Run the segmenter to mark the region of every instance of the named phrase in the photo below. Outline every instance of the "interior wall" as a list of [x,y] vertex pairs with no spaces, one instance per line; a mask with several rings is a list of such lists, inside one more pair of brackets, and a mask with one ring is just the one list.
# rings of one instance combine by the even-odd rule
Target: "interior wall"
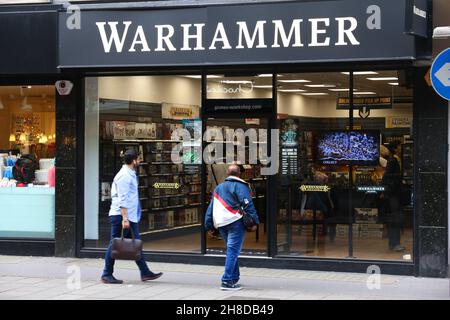
[[53,135],[56,131],[56,123],[55,104],[54,99],[50,97],[46,99],[40,98],[34,98],[28,99],[27,103],[32,106],[32,111],[23,111],[20,107],[22,99],[13,99],[4,97],[1,97],[0,114],[0,149],[10,149],[10,144],[9,140],[10,134],[14,132],[14,115],[39,114],[41,121],[40,131],[47,135]]
[[10,145],[9,143],[9,139],[11,124],[10,108],[7,104],[3,103],[3,109],[0,110],[0,149],[9,149]]
[[[99,78],[99,98],[156,103],[161,103],[165,102],[183,104],[201,105],[201,80],[178,76],[131,76],[129,77],[103,77]],[[294,116],[325,118],[348,118],[348,110],[336,110],[336,98],[330,99],[315,99],[311,97],[307,97],[297,94],[278,92],[278,113]],[[208,98],[271,98],[271,90],[254,88],[252,91],[238,90],[234,94],[226,93],[220,90],[224,86],[210,81],[207,88],[211,90],[208,94]],[[403,116],[407,116],[412,117],[412,104],[394,104],[393,109],[374,109],[370,111],[370,117]],[[357,109],[354,113],[355,118],[359,117]],[[230,88],[238,88],[238,85],[229,85]]]
[[[327,118],[347,118],[349,113],[348,110],[336,110],[336,99],[316,99],[303,97],[301,94],[292,94],[278,93],[278,113],[287,114],[294,116],[308,117]],[[394,104],[392,109],[376,109],[370,110],[370,117],[404,116],[413,117],[413,111],[412,104]],[[354,110],[354,118],[359,117],[358,110]]]
[[200,80],[183,77],[171,76],[133,76],[129,77],[99,77],[99,98],[141,102],[162,103],[171,103],[197,105],[201,105],[201,82]]

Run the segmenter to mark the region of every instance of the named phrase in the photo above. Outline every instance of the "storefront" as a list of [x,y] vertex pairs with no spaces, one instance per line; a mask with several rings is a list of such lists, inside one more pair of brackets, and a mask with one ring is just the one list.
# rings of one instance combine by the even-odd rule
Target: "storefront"
[[[69,80],[73,88],[65,96],[56,91],[56,210],[55,255],[62,256],[102,257],[109,240],[108,214],[112,179],[121,165],[120,152],[133,147],[140,153],[139,186],[143,217],[140,228],[148,260],[211,264],[223,264],[224,242],[218,237],[209,237],[201,227],[213,188],[224,179],[226,163],[236,161],[241,164],[244,179],[251,184],[255,204],[262,222],[257,232],[247,234],[241,264],[249,266],[365,272],[369,266],[378,265],[383,273],[446,276],[448,263],[446,192],[447,166],[447,103],[434,95],[425,78],[431,55],[431,5],[424,1],[343,1],[255,3],[237,3],[230,5],[163,6],[160,2],[135,4],[132,9],[112,4],[84,4],[77,21],[77,12],[58,9],[57,79]],[[176,129],[185,129],[191,134],[188,140],[180,140]],[[177,146],[183,149],[181,161],[174,162],[173,151]]]

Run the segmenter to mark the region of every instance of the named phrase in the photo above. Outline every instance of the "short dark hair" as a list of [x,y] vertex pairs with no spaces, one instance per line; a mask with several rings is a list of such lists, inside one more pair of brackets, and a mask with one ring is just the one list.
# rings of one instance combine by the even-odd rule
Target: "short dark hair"
[[391,153],[395,153],[396,148],[401,144],[401,142],[397,140],[395,140],[390,142],[389,143],[387,147],[388,149]]
[[133,161],[138,159],[138,155],[136,151],[133,149],[127,149],[123,155],[123,157],[124,163],[128,165],[132,163]]

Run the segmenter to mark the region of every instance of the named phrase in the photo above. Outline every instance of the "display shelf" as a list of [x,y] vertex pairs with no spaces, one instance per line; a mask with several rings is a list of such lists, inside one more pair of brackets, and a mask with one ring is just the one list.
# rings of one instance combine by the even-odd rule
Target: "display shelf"
[[252,179],[247,179],[250,181],[267,181],[267,178],[250,178]]
[[[154,217],[156,229],[150,229],[149,231],[156,232],[160,232],[163,236],[165,231],[169,235],[172,231],[177,232],[176,229],[184,225],[184,220],[177,225],[178,222],[169,224],[163,223],[158,226],[156,219],[163,221],[170,221],[169,217],[173,217],[173,213],[182,215],[186,211],[190,210],[199,213],[201,204],[197,202],[201,193],[194,193],[198,190],[188,186],[191,184],[201,184],[199,177],[199,173],[171,172],[172,169],[183,170],[184,167],[170,161],[171,148],[176,143],[184,142],[181,140],[153,139],[116,139],[112,141],[102,142],[102,146],[106,147],[110,150],[111,156],[105,159],[109,161],[107,166],[102,166],[110,172],[117,172],[121,165],[119,154],[124,148],[132,148],[139,151],[144,157],[140,163],[140,173],[142,174],[137,173],[141,186],[139,186],[140,200],[142,207],[142,212],[150,217]],[[182,187],[178,190],[171,190],[171,194],[166,194],[165,190],[155,194],[152,187],[155,182],[168,183],[177,183]],[[196,178],[198,182],[191,183],[185,181],[185,176]],[[191,224],[185,227],[202,225],[191,220],[186,222]],[[186,204],[185,199],[189,197],[189,201],[196,201],[196,203]],[[163,171],[159,169],[169,169]],[[192,191],[191,195],[187,192]]]
[[197,227],[201,226],[201,223],[191,223],[193,224],[188,224],[180,226],[173,227],[161,229],[154,230],[150,230],[145,232],[140,233],[141,236],[144,235],[148,234],[164,232],[171,231],[179,229],[191,228],[192,227]]
[[[121,140],[114,139],[113,142],[124,143],[179,143],[185,141],[183,140],[158,140],[140,139],[119,139]],[[191,141],[193,141],[192,139]]]
[[169,162],[152,162],[149,164],[154,165],[178,165],[177,163]]
[[183,193],[183,194],[168,195],[156,196],[152,196],[151,199],[167,198],[172,197],[178,197],[187,195]]
[[201,203],[194,203],[196,204],[178,205],[174,206],[170,206],[158,208],[151,208],[150,211],[153,212],[168,210],[182,208],[192,208],[196,207],[201,206]]

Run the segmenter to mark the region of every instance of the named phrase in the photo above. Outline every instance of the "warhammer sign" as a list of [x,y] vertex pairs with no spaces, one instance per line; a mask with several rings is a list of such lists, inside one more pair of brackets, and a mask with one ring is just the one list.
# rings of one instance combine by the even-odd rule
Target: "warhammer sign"
[[194,8],[146,10],[117,10],[105,11],[95,10],[81,11],[80,29],[69,29],[65,21],[71,17],[64,11],[59,12],[59,35],[60,47],[59,54],[60,68],[112,66],[150,66],[254,64],[292,63],[328,61],[383,60],[413,59],[415,55],[415,44],[413,36],[405,34],[405,9],[408,0],[342,0],[337,7],[334,1],[306,2],[297,2],[232,5],[225,4]]

